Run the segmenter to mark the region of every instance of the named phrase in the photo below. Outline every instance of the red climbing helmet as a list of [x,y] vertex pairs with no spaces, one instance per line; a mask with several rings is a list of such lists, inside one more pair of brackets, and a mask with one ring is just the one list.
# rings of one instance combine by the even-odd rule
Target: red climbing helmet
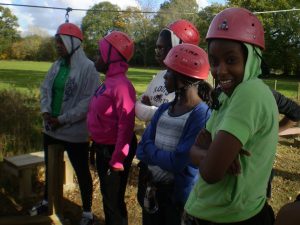
[[56,35],[60,34],[65,35],[73,36],[81,40],[82,42],[83,38],[83,35],[79,27],[74,24],[70,23],[64,23],[60,25],[57,30]]
[[124,32],[116,31],[112,31],[112,32],[104,37],[104,39],[108,41],[114,48],[118,50],[121,55],[128,61],[131,59],[134,53],[134,43],[132,39],[126,34]]
[[220,39],[227,39],[234,40],[247,43],[252,44],[261,48],[261,49],[265,49],[264,34],[264,30],[262,25],[258,18],[254,14],[248,10],[243,8],[229,8],[222,11],[215,16],[212,21],[210,25],[206,36],[206,40],[217,38]]
[[167,25],[167,28],[174,32],[175,35],[179,38],[185,43],[189,43],[191,44],[198,45],[200,41],[200,36],[198,31],[196,27],[190,22],[186,20],[182,19],[181,19]]
[[164,61],[164,64],[169,68],[183,75],[194,78],[199,79],[207,79],[208,77],[210,67],[209,64],[208,57],[205,51],[199,47],[193,44],[183,43],[172,48],[169,52]]

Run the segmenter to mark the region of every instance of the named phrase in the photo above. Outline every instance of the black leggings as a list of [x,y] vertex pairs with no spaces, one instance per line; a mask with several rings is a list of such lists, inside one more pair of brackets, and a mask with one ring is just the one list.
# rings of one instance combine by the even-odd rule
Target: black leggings
[[44,154],[45,152],[46,178],[44,195],[44,199],[47,200],[48,198],[48,177],[47,172],[48,168],[48,146],[52,144],[59,144],[63,145],[67,153],[71,163],[75,171],[77,178],[80,190],[83,207],[83,211],[87,211],[87,212],[91,211],[92,201],[92,196],[93,188],[91,174],[89,168],[88,160],[89,156],[88,147],[89,146],[88,142],[78,143],[73,143],[60,140],[53,138],[48,135],[44,134]]
[[129,153],[125,159],[123,163],[124,171],[111,171],[109,163],[111,159],[113,152],[115,148],[115,145],[108,145],[96,143],[94,142],[92,146],[96,153],[96,165],[98,173],[100,180],[100,187],[103,200],[103,205],[105,217],[105,225],[127,225],[128,223],[127,208],[124,200],[127,182],[130,169],[136,151],[137,141],[136,136],[134,135],[130,144]]

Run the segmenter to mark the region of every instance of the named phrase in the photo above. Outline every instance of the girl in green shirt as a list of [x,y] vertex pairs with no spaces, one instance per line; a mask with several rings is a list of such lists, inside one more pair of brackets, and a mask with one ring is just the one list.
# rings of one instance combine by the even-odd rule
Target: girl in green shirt
[[[261,73],[261,52],[264,48],[264,30],[258,18],[248,10],[241,8],[228,8],[216,15],[210,25],[206,38],[208,42],[208,53],[212,74],[219,84],[223,92],[219,97],[220,106],[218,110],[214,110],[207,124],[206,128],[199,133],[190,155],[192,161],[199,168],[200,178],[191,193],[185,206],[184,224],[195,224],[199,225],[212,224],[271,225],[274,221],[274,214],[266,199],[266,187],[272,167],[274,161],[278,135],[278,112],[275,100],[270,90],[258,77]],[[236,166],[237,162],[240,166],[240,170],[235,172]]]

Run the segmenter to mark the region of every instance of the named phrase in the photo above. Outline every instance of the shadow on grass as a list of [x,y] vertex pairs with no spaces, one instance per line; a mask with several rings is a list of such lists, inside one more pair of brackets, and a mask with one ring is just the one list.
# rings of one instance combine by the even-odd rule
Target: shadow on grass
[[[26,88],[30,89],[39,88],[44,79],[46,75],[46,72],[31,70],[16,70],[0,69],[0,83],[10,85],[16,88]],[[152,78],[156,73],[150,70],[145,69],[141,69],[137,70],[133,69],[128,71],[128,78],[133,82],[134,86],[144,85],[148,85]],[[103,80],[103,75],[101,75],[101,76]]]
[[284,146],[296,148],[298,148],[298,144],[295,144],[293,140],[292,142],[291,139],[295,138],[292,136],[285,136],[285,138],[279,138],[281,139],[277,142],[280,144]]
[[300,173],[292,172],[290,172],[278,169],[274,169],[275,175],[275,176],[279,176],[285,179],[292,181],[299,181],[300,179]]
[[12,70],[0,69],[0,82],[2,83],[11,85],[17,88],[27,88],[31,89],[35,88],[39,88],[44,78],[46,73],[44,72],[32,70]]

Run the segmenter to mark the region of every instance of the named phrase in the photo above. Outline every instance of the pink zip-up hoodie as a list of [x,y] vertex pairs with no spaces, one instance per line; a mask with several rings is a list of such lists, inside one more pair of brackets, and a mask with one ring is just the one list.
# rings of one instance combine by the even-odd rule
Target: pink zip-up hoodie
[[[132,84],[129,80],[126,75],[128,68],[128,64],[124,61],[122,59],[120,55],[114,47],[112,47],[110,59],[111,63],[105,75],[105,80],[95,93],[90,102],[87,118],[87,124],[92,140],[99,144],[115,145],[115,147],[110,164],[113,168],[123,168],[123,162],[129,151],[129,146],[134,132],[135,116],[135,109],[136,93]],[[106,62],[109,45],[105,39],[102,39],[99,44],[102,57]]]

